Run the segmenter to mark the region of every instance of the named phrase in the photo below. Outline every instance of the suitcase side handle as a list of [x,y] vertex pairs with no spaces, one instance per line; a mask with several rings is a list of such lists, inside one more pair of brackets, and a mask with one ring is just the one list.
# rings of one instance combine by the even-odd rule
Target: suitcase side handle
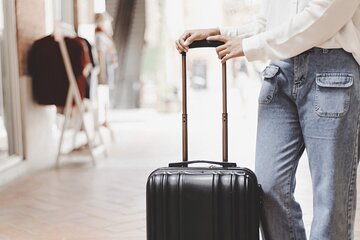
[[212,47],[217,47],[224,44],[224,42],[218,41],[198,40],[200,41],[195,41],[189,45],[189,48],[195,48]]
[[237,166],[236,163],[222,162],[209,161],[203,160],[196,160],[196,161],[178,162],[174,163],[170,163],[169,166],[170,167],[187,167],[188,165],[188,164],[205,163],[215,165],[220,165],[225,168],[235,167]]
[[[186,58],[186,52],[181,52],[182,58],[182,141],[183,161],[186,162],[188,161],[188,128],[187,124],[188,120],[187,109],[187,81]],[[226,62],[222,64],[222,101],[223,111],[221,116],[222,126],[222,138],[223,158],[223,162],[228,162],[228,124],[227,101],[227,83],[226,66]],[[212,41],[203,40],[199,41],[194,41],[190,46],[190,48],[207,47],[215,47],[224,44],[223,42],[219,41]]]

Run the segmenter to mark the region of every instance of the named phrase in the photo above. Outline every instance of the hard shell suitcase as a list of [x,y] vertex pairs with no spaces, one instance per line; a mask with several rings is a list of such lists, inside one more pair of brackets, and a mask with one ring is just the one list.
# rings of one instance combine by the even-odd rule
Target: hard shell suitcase
[[[228,163],[227,122],[226,63],[222,64],[223,106],[222,122],[223,126],[223,162],[199,161],[188,161],[187,126],[186,63],[186,53],[182,53],[183,79],[182,86],[183,113],[182,117],[183,127],[183,162],[171,163],[168,167],[157,169],[148,177],[147,186],[147,240],[259,240],[259,225],[261,198],[262,191],[253,172],[249,169],[236,167],[235,163]],[[215,47],[223,44],[222,42],[196,41],[189,48],[204,47]],[[218,167],[187,167],[195,163],[208,163]]]

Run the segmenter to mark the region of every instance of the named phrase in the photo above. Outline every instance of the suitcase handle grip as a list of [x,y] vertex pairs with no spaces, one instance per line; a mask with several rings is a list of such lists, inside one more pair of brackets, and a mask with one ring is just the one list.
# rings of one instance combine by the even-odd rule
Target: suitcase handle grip
[[220,165],[225,168],[234,167],[238,166],[235,164],[237,163],[221,162],[210,161],[202,160],[198,160],[196,161],[191,161],[181,162],[171,163],[170,162],[169,167],[187,167],[189,163],[190,164],[201,163],[205,163],[217,165]]
[[195,48],[212,47],[217,47],[224,44],[224,42],[218,41],[199,40],[197,41],[195,41],[189,45],[189,48]]

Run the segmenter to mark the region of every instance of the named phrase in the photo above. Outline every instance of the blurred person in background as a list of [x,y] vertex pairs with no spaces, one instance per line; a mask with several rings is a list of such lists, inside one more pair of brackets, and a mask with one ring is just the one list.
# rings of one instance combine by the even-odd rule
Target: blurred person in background
[[299,160],[305,149],[307,150],[313,186],[313,201],[314,213],[310,236],[310,240],[352,240],[354,236],[354,222],[356,207],[356,182],[359,159],[358,144],[359,140],[360,94],[359,65],[360,61],[360,0],[298,0],[291,1],[269,0],[263,2],[263,9],[259,18],[254,22],[238,27],[188,30],[175,42],[179,52],[187,52],[191,43],[195,40],[216,40],[223,41],[224,45],[215,48],[222,63],[232,58],[245,56],[248,61],[261,60],[272,60],[262,73],[264,80],[259,98],[256,161],[255,171],[265,193],[264,200],[265,217],[264,222],[268,227],[269,233],[267,240],[305,240],[306,236],[301,209],[294,196],[296,182],[295,175]]
[[98,77],[99,89],[99,102],[105,104],[105,119],[104,125],[108,127],[108,115],[110,104],[110,91],[114,86],[115,82],[115,70],[118,66],[118,61],[116,48],[113,39],[113,31],[112,24],[113,18],[109,14],[105,12],[106,13],[99,13],[95,15],[95,22],[96,26],[95,31],[95,46],[96,46],[99,64],[99,73]]
[[115,70],[118,65],[117,53],[114,42],[113,38],[112,17],[107,13],[98,13],[95,17],[96,28],[95,31],[95,42],[98,53],[100,69],[99,78],[99,84],[108,84],[111,88],[114,84],[114,80]]

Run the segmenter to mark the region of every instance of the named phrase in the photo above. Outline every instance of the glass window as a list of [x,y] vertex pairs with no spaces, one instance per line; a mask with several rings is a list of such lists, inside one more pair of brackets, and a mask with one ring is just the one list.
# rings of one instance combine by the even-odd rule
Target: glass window
[[6,77],[5,72],[6,68],[4,66],[5,61],[3,52],[4,46],[4,19],[3,4],[3,0],[0,0],[0,40],[1,48],[0,63],[1,61],[0,68],[0,73],[1,71],[0,78],[0,161],[9,155],[9,149],[8,145],[9,145],[8,135],[5,117],[4,110],[4,100],[3,81]]
[[53,4],[54,20],[59,21],[65,22],[70,24],[74,24],[74,1],[72,0],[53,0]]
[[94,3],[94,12],[97,13],[102,13],[106,11],[106,7],[105,0],[95,0]]

